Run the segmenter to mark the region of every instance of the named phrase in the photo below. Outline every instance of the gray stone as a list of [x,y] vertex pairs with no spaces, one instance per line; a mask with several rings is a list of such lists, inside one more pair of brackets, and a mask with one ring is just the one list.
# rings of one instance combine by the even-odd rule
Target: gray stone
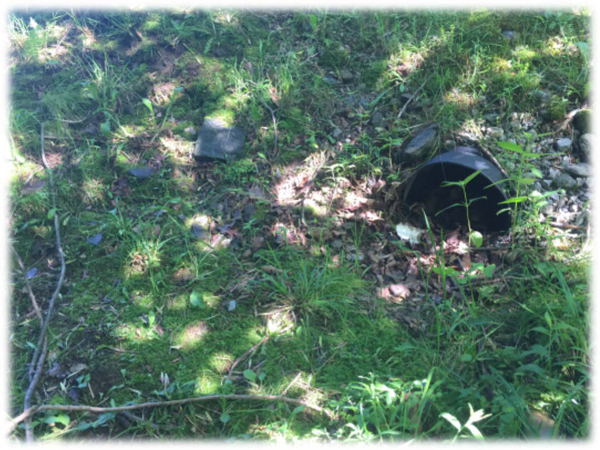
[[567,191],[577,188],[577,181],[569,175],[565,173],[560,174],[560,175],[553,179],[552,185],[558,189],[563,189]]
[[371,120],[371,124],[376,127],[380,127],[383,123],[384,121],[384,117],[382,113],[378,112],[377,112],[372,116]]
[[581,136],[579,140],[579,147],[583,157],[588,162],[592,160],[591,154],[593,145],[593,134],[586,133]]
[[498,121],[499,115],[500,114],[494,113],[490,113],[483,116],[483,117],[487,122],[491,123],[495,123]]
[[136,167],[138,168],[133,168],[128,170],[128,173],[133,176],[140,179],[144,179],[149,177],[152,175],[152,171],[150,167]]
[[403,284],[393,284],[389,286],[389,290],[391,294],[395,297],[400,297],[405,298],[409,296],[410,294],[410,290]]
[[200,130],[200,133],[193,155],[197,160],[218,160],[227,161],[237,159],[241,154],[245,137],[245,131],[238,127],[229,127],[223,121],[213,118],[206,118]]
[[548,173],[551,178],[555,178],[561,173],[556,169],[551,167],[550,169],[549,167]]
[[201,240],[203,240],[210,236],[210,231],[202,226],[198,224],[192,224],[190,232],[197,238]]
[[349,83],[354,80],[354,76],[351,71],[345,70],[341,72],[341,78],[344,83]]
[[340,240],[335,240],[330,243],[331,247],[335,249],[339,249],[343,246],[343,242]]
[[570,150],[572,143],[571,139],[567,138],[562,138],[555,141],[555,147],[556,151],[561,152],[566,152]]
[[586,178],[591,176],[591,166],[586,163],[579,163],[577,164],[569,164],[565,166],[564,170],[568,173],[576,177],[581,177]]
[[545,179],[541,180],[541,185],[546,189],[550,189],[552,182],[552,180],[548,179]]
[[516,32],[506,30],[508,31],[502,31],[502,34],[504,38],[510,41],[514,39],[518,34]]
[[536,98],[540,103],[540,104],[544,104],[548,102],[549,101],[551,97],[551,93],[548,92],[543,90],[538,90],[536,91],[535,91],[534,95]]
[[242,217],[244,221],[244,222],[248,222],[253,218],[255,211],[255,207],[253,203],[247,203],[244,207],[242,211]]
[[438,139],[439,127],[437,124],[432,124],[417,134],[407,145],[401,152],[401,159],[405,162],[410,162],[424,159],[428,154],[428,153],[434,149]]
[[336,127],[332,132],[332,136],[333,138],[337,138],[342,134],[342,130],[340,128]]
[[558,194],[559,193],[553,193],[548,197],[549,201],[553,202],[554,203],[558,202],[560,198]]
[[197,134],[195,128],[190,126],[190,127],[185,128],[184,131],[185,133],[190,135],[192,136],[196,136]]
[[502,128],[498,127],[488,127],[486,131],[488,136],[492,137],[493,138],[502,138],[504,135],[504,131]]

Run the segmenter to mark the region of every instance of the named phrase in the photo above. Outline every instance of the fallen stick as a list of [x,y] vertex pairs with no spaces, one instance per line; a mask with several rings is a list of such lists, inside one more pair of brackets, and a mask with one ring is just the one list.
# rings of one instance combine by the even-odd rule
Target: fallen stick
[[550,222],[549,225],[556,228],[568,229],[581,230],[587,230],[588,228],[584,226],[580,226],[576,225],[553,222]]
[[232,374],[235,367],[243,360],[249,355],[252,353],[269,338],[269,335],[267,335],[262,338],[260,342],[256,344],[247,351],[245,353],[235,360],[230,369],[226,378],[226,381],[229,380]]
[[421,91],[432,76],[434,74],[430,74],[426,79],[404,104],[397,117],[397,121],[402,116],[408,106],[420,91]]
[[272,118],[274,130],[273,129],[274,145],[273,152],[273,156],[276,156],[278,152],[277,137],[277,127],[275,115],[273,109],[270,107],[268,105],[263,98],[259,95],[258,96],[259,100],[261,101],[264,106],[268,109]]
[[43,319],[41,311],[38,305],[27,276],[27,272],[21,259],[15,248],[14,248],[11,243],[10,247],[16,258],[18,264],[22,272],[26,288],[32,304],[35,314],[38,318],[40,322],[40,326],[42,325]]
[[[41,376],[46,355],[47,347],[47,340],[46,336],[49,322],[50,321],[56,298],[57,298],[63,283],[66,270],[64,255],[61,244],[58,215],[55,211],[54,218],[55,238],[59,257],[61,264],[61,269],[56,288],[49,301],[45,319],[41,326],[40,334],[29,369],[29,375],[30,383],[24,396],[23,411],[30,409],[30,405],[31,397],[36,388]],[[44,166],[48,174],[49,182],[49,186],[51,193],[53,209],[56,211],[56,199],[52,174],[45,157],[44,148],[44,124],[42,121],[40,134],[41,158]],[[30,425],[30,420],[27,420],[25,429],[26,439],[29,443],[33,441],[33,434]]]
[[21,414],[10,421],[9,426],[10,433],[18,424],[31,417],[38,412],[48,411],[81,412],[89,412],[99,414],[105,413],[129,411],[138,409],[182,405],[186,404],[212,400],[250,400],[273,401],[280,401],[305,407],[324,414],[329,418],[333,418],[333,413],[326,409],[300,400],[276,395],[229,394],[225,395],[210,395],[199,397],[193,397],[184,399],[155,402],[149,402],[133,405],[129,405],[117,407],[98,407],[82,405],[42,405],[24,410]]

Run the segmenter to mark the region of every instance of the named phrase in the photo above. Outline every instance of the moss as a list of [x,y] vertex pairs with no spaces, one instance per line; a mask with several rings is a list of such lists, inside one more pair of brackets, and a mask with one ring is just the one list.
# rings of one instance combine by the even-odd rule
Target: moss
[[320,64],[324,66],[339,69],[345,67],[348,62],[349,51],[339,42],[330,42],[325,48],[319,60]]
[[387,60],[382,59],[371,63],[366,69],[363,73],[362,78],[363,82],[368,86],[371,87],[375,86],[387,69]]
[[557,96],[552,96],[545,107],[544,118],[549,121],[557,121],[563,119],[566,114],[566,109],[567,101]]

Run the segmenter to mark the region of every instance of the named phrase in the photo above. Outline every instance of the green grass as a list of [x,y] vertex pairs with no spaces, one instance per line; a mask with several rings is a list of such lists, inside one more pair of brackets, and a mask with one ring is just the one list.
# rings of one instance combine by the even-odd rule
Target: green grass
[[[553,129],[552,121],[587,101],[589,16],[587,12],[480,11],[294,12],[263,13],[246,11],[90,12],[13,11],[9,20],[11,92],[9,122],[13,168],[10,181],[11,240],[28,268],[40,272],[30,280],[41,307],[53,289],[57,271],[48,178],[40,162],[39,124],[46,123],[45,151],[53,165],[59,223],[67,265],[67,280],[50,326],[47,371],[55,365],[69,374],[78,363],[87,367],[72,377],[43,376],[42,403],[116,405],[216,393],[281,394],[319,404],[337,414],[333,420],[284,404],[253,401],[219,401],[136,412],[144,421],[127,421],[113,413],[98,415],[78,413],[36,415],[34,433],[38,440],[140,438],[183,438],[348,441],[423,440],[464,438],[537,439],[539,432],[531,415],[541,413],[553,420],[552,436],[561,439],[589,437],[589,259],[555,247],[556,231],[537,219],[545,198],[533,198],[529,185],[518,185],[530,161],[488,144],[527,201],[519,204],[512,233],[516,260],[495,269],[511,280],[452,290],[434,287],[441,275],[457,281],[458,272],[439,250],[433,265],[419,264],[417,277],[428,285],[415,312],[419,327],[408,326],[409,311],[378,297],[371,253],[405,254],[392,241],[385,251],[376,248],[390,230],[354,216],[348,196],[379,180],[390,186],[407,178],[413,168],[393,166],[394,152],[424,122],[439,122],[443,142],[467,127],[479,126],[491,112],[506,129],[514,112],[541,115],[538,90],[548,91],[552,99],[532,140]],[[27,364],[39,331],[19,271],[12,270],[10,416],[19,415],[27,383]],[[196,139],[185,131],[191,125],[197,132],[204,117],[218,117],[243,127],[248,135],[241,160],[195,167],[187,156]],[[199,216],[213,223],[210,238],[199,240],[189,229]],[[429,77],[417,102],[398,120],[402,95],[413,93]],[[152,176],[137,180],[126,173],[130,167],[152,165]],[[227,377],[232,363],[267,336],[266,340]],[[474,423],[477,432],[463,425],[479,411],[490,416]],[[249,202],[255,205],[250,222],[238,220]],[[384,125],[375,129],[370,122],[377,112],[384,115]],[[323,198],[302,203],[300,195],[318,192]],[[393,219],[385,206],[377,210],[386,225]],[[500,32],[508,30],[517,34],[510,42]],[[422,261],[436,256],[421,248]],[[24,437],[22,425],[14,433],[15,440]],[[86,239],[101,233],[97,246]],[[258,188],[267,199],[254,200]]]

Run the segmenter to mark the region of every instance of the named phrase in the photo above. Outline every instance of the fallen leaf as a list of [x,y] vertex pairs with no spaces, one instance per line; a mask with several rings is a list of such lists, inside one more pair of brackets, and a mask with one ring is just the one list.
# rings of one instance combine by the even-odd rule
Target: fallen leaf
[[38,269],[34,267],[26,272],[26,275],[28,279],[35,277],[38,272]]

